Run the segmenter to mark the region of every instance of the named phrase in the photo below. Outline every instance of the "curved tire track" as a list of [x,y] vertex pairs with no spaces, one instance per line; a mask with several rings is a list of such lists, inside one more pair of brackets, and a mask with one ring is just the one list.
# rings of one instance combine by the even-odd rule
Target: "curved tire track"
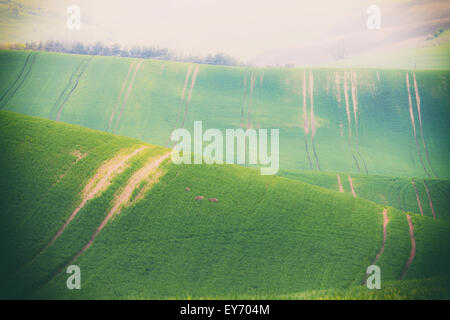
[[16,93],[21,87],[26,79],[27,79],[31,71],[35,61],[37,53],[33,53],[35,54],[30,53],[26,60],[23,68],[19,76],[15,81],[11,87],[3,94],[1,99],[0,100],[1,103],[1,100],[6,98],[6,100],[3,100],[3,104],[2,109]]
[[[378,261],[380,257],[384,250],[387,238],[387,227],[389,222],[389,218],[387,212],[387,208],[384,208],[382,213],[383,215],[383,238],[382,245],[380,249],[376,255],[374,261],[373,259],[372,265],[375,265]],[[367,273],[362,283],[363,284],[365,284],[367,280],[368,275]]]
[[115,133],[120,122],[123,112],[126,107],[127,102],[130,94],[132,90],[135,79],[138,71],[143,62],[144,61],[141,61],[137,63],[137,64],[132,77],[129,84],[121,109],[114,128],[114,133]]
[[58,112],[56,119],[56,121],[60,121],[60,117],[65,105],[70,97],[77,87],[80,79],[81,77],[84,73],[87,68],[88,65],[93,58],[88,58],[81,62],[82,66],[80,67],[80,71],[76,77],[75,83],[74,84],[72,88],[68,93],[64,99],[64,100],[60,106]]
[[[18,76],[11,86],[6,90],[0,98],[0,104],[3,100],[14,87],[16,85],[23,75],[28,64],[31,56],[32,56],[33,52],[30,52],[27,56],[20,72]],[[4,105],[7,103],[9,99],[7,99]]]
[[402,280],[406,274],[408,270],[414,259],[416,252],[416,243],[414,233],[414,226],[412,222],[411,217],[410,215],[406,215],[409,227],[409,230],[411,242],[411,248],[410,255],[406,263],[401,275],[399,279]]
[[126,162],[137,154],[148,148],[149,147],[143,146],[126,155],[120,154],[117,156],[104,162],[97,170],[95,174],[86,185],[83,191],[84,194],[81,202],[51,240],[38,255],[52,245],[78,213],[86,204],[90,200],[98,196],[108,187],[113,176],[115,176],[122,167],[126,165]]
[[418,205],[421,215],[423,215],[423,211],[419,197],[418,191],[415,184],[414,180],[412,178],[411,182],[415,191],[417,201]]
[[429,202],[429,203],[434,219],[436,219],[436,215],[434,210],[433,205],[430,194],[428,187],[424,179],[423,182],[428,198]]
[[420,150],[420,148],[417,137],[415,123],[413,110],[412,105],[412,100],[411,96],[409,78],[408,73],[406,73],[406,82],[408,95],[409,109],[410,114],[411,124],[413,128],[413,132],[419,158],[419,159],[424,170],[424,171],[429,178],[431,178],[431,176],[427,170],[424,164]]
[[427,161],[430,166],[431,170],[435,176],[439,178],[439,177],[436,173],[431,163],[431,162],[427,146],[425,142],[423,131],[422,121],[421,114],[421,110],[420,106],[421,102],[419,93],[418,86],[415,75],[415,72],[413,72],[413,77],[414,89],[416,98],[417,112],[418,112],[419,122],[421,133],[422,142],[423,144]]
[[[149,174],[153,171],[158,168],[161,163],[171,155],[171,152],[169,152],[157,158],[150,161],[140,169],[134,173],[132,177],[128,180],[127,184],[118,197],[114,201],[113,207],[110,210],[105,218],[101,223],[89,240],[83,247],[80,252],[75,255],[68,263],[53,276],[53,278],[65,269],[65,267],[73,262],[91,246],[97,236],[114,215],[120,213],[122,206],[128,203],[131,198],[133,192],[138,185],[143,181],[148,178]],[[150,179],[149,183],[153,183],[162,174],[157,174],[157,176]]]

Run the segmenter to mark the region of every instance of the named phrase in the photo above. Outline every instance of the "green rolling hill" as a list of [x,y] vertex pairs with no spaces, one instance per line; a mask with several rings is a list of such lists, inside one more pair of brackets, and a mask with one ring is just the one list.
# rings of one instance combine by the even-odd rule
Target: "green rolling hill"
[[112,57],[96,57],[51,53],[16,51],[0,51],[0,58],[0,108],[136,138],[149,143],[166,146],[171,132],[176,126],[192,129],[194,120],[202,120],[204,128],[280,128],[280,168],[286,170],[306,170],[441,179],[449,179],[448,123],[449,117],[449,71],[418,71],[363,69],[292,69],[226,67]]
[[[0,298],[89,299],[107,298],[170,299],[198,298],[279,299],[410,299],[449,298],[450,209],[448,203],[450,191],[449,148],[449,71],[315,68],[299,69],[224,67],[152,60],[21,51],[0,51],[0,141],[4,151],[0,161],[0,255]],[[170,162],[170,133],[181,126],[192,131],[194,120],[202,120],[205,128],[280,128],[280,170],[277,176],[262,176],[256,168],[231,165],[176,165]],[[361,285],[368,265],[378,264],[382,271],[382,290],[372,291]],[[83,290],[67,291],[65,267],[73,263],[81,266]]]
[[[1,223],[1,271],[2,283],[0,289],[2,298],[56,298],[60,299],[107,298],[249,298],[267,297],[274,298],[445,298],[449,297],[450,225],[447,220],[414,213],[409,213],[349,194],[278,176],[261,176],[258,170],[232,165],[174,165],[167,157],[167,149],[124,137],[54,121],[0,110],[0,141],[5,154],[0,163]],[[366,267],[374,262],[382,269],[383,289],[372,293],[362,285]],[[82,271],[82,290],[67,290],[65,266],[73,263],[79,265]],[[414,245],[410,233],[409,222],[413,227]],[[407,261],[412,256],[412,263],[407,267]],[[204,196],[204,200],[194,200],[198,196]]]

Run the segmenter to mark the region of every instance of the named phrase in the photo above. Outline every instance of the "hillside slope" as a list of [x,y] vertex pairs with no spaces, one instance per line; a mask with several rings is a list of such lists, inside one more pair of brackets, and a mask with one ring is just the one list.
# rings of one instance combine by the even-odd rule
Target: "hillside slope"
[[279,175],[287,178],[301,181],[336,191],[351,194],[377,203],[383,205],[388,205],[404,211],[421,214],[438,219],[450,220],[450,209],[448,200],[450,197],[450,181],[442,179],[426,179],[418,178],[369,175],[338,173],[291,170],[280,170]]
[[[258,170],[231,165],[190,165],[177,166],[164,159],[167,150],[130,139],[62,123],[1,111],[0,116],[1,145],[7,152],[0,165],[0,187],[3,203],[1,213],[2,239],[1,256],[8,257],[2,264],[1,275],[4,280],[0,289],[2,297],[55,298],[168,298],[230,296],[279,296],[312,290],[343,289],[361,285],[367,265],[376,263],[381,267],[383,280],[397,280],[405,273],[405,278],[420,279],[449,276],[447,265],[450,261],[450,226],[448,222],[414,214],[407,215],[403,212],[346,194],[275,176],[261,176]],[[82,274],[82,290],[67,290],[65,267],[68,263],[80,266]],[[409,224],[413,225],[416,251],[409,266],[411,247]],[[425,289],[432,290],[432,282],[424,282]],[[34,188],[39,181],[43,181],[41,188]],[[194,200],[198,196],[204,196],[204,200]]]
[[280,167],[284,169],[328,171],[426,178],[450,178],[448,139],[450,71],[417,71],[362,69],[287,69],[226,67],[112,57],[96,57],[49,53],[0,51],[0,108],[75,124],[132,137],[154,144],[167,146],[173,128],[184,127],[192,130],[194,120],[203,120],[203,128],[280,128]]

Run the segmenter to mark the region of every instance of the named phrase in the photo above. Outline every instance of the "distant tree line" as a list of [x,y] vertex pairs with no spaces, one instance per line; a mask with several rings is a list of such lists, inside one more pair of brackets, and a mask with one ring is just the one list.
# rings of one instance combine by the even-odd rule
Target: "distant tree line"
[[89,55],[110,56],[127,57],[149,59],[154,59],[176,61],[215,65],[236,66],[242,66],[243,64],[235,58],[223,53],[210,54],[206,56],[190,55],[181,55],[166,48],[153,47],[149,46],[134,46],[130,48],[118,45],[120,44],[106,45],[100,41],[93,44],[85,44],[81,42],[68,43],[52,40],[41,42],[26,42],[25,44],[15,43],[11,43],[0,45],[0,49],[25,50],[56,52]]

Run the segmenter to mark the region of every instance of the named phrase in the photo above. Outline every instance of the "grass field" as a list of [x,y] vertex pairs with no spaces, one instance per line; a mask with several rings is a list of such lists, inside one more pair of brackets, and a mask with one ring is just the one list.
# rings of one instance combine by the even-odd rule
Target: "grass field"
[[[439,219],[450,220],[450,210],[448,200],[450,197],[450,181],[442,179],[427,179],[412,177],[399,177],[355,174],[350,176],[355,192],[357,196],[377,203],[381,205],[388,205],[404,211],[422,214]],[[292,170],[281,170],[278,175],[291,179],[303,181],[308,183],[336,191],[340,191],[339,187],[338,176],[341,181],[342,188],[344,193],[352,194],[349,179],[349,174],[343,173],[320,172]]]
[[[149,299],[234,297],[315,298],[440,298],[449,296],[448,282],[450,255],[450,222],[411,212],[416,248],[416,254],[403,280],[399,280],[411,252],[411,242],[406,212],[386,206],[389,220],[386,228],[387,240],[383,241],[383,205],[358,197],[354,198],[350,192],[342,193],[302,181],[275,176],[261,176],[258,170],[231,165],[175,165],[167,161],[154,162],[168,150],[128,138],[67,124],[0,110],[0,138],[5,154],[0,163],[1,225],[1,253],[2,257],[1,276],[4,280],[0,289],[2,297],[74,299],[135,298]],[[382,270],[383,291],[372,293],[362,284],[367,266],[373,263],[384,242],[384,249],[376,262]],[[70,263],[78,264],[82,271],[82,290],[67,290],[65,266]],[[51,241],[77,207],[82,207],[59,236]],[[141,174],[149,163],[157,165]],[[355,177],[356,191],[360,192],[359,181]],[[205,200],[195,201],[195,196],[204,196]],[[208,198],[216,198],[219,202],[209,202]]]
[[[0,108],[22,113],[80,125],[135,138],[149,143],[166,146],[172,130],[178,127],[185,127],[192,130],[194,120],[203,120],[203,127],[221,129],[241,127],[280,129],[280,168],[286,170],[308,170],[407,177],[448,179],[450,175],[448,164],[450,160],[448,145],[449,95],[449,71],[418,71],[363,69],[291,69],[226,67],[112,57],[94,57],[42,52],[0,51],[1,78],[0,91]],[[309,119],[305,128],[305,118]],[[311,121],[314,117],[314,130]]]

